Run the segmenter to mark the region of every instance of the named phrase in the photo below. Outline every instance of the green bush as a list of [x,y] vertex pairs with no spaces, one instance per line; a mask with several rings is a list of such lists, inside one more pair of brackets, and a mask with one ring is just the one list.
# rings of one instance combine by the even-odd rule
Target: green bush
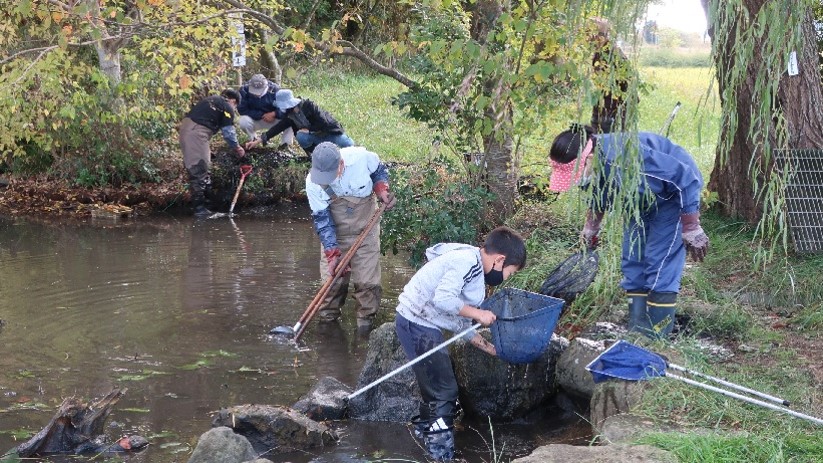
[[482,187],[474,187],[466,183],[464,175],[444,158],[437,158],[424,165],[392,168],[392,187],[398,199],[396,207],[384,216],[381,227],[381,244],[383,252],[408,252],[410,263],[417,268],[425,263],[425,248],[440,242],[457,242],[476,244],[483,229],[483,211],[494,196]]

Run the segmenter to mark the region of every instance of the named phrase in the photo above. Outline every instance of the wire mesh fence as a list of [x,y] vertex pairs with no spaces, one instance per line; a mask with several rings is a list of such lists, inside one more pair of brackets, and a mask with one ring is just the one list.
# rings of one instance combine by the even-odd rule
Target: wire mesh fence
[[823,252],[823,150],[809,150],[778,150],[775,160],[778,168],[785,176],[785,193],[787,218],[793,243],[796,251],[803,253],[814,253]]

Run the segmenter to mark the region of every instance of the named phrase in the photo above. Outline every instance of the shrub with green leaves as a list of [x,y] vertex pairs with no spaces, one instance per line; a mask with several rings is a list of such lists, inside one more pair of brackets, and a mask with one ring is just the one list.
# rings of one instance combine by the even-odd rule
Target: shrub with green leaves
[[410,263],[417,268],[425,262],[425,248],[440,242],[458,242],[475,244],[483,230],[483,211],[493,195],[484,188],[472,186],[466,183],[460,167],[456,167],[441,156],[423,165],[399,166],[392,169],[392,187],[399,200],[394,209],[384,215],[381,227],[383,252],[408,252]]

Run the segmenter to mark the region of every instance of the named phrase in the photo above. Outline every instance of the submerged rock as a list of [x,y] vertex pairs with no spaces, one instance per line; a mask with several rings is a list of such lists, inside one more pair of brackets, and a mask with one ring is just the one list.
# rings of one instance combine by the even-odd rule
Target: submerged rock
[[245,437],[259,454],[274,454],[288,452],[296,450],[306,450],[335,444],[338,439],[336,433],[325,425],[314,421],[297,411],[289,408],[267,405],[255,405],[241,405],[221,410],[212,422],[213,426],[217,427],[224,426]]

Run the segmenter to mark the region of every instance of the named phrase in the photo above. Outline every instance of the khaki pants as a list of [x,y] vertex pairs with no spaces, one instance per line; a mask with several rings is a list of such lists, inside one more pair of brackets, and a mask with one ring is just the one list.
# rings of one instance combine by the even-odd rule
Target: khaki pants
[[[320,319],[332,319],[338,316],[347,296],[349,283],[354,283],[354,297],[357,305],[357,317],[361,319],[371,319],[378,311],[382,294],[380,260],[380,223],[373,226],[350,261],[351,272],[341,275],[330,289],[328,294],[321,304],[319,311]],[[338,245],[341,252],[341,257],[347,253],[369,221],[376,210],[376,200],[374,195],[364,198],[342,197],[335,198],[329,206],[332,219],[335,223]],[[321,245],[320,260],[320,275],[328,275],[328,263]]]
[[209,141],[214,134],[209,128],[194,122],[188,118],[183,118],[179,128],[179,139],[183,156],[183,163],[189,175],[189,185],[193,202],[200,203],[204,200],[205,191],[210,185],[209,173],[211,162],[211,155]]
[[[261,119],[256,120],[251,118],[250,116],[240,116],[238,119],[238,125],[247,135],[251,139],[257,138],[257,132],[263,130],[270,130],[279,120],[275,119],[271,122],[267,122]],[[294,132],[292,128],[288,128],[281,133],[281,142],[290,145],[294,144]]]

